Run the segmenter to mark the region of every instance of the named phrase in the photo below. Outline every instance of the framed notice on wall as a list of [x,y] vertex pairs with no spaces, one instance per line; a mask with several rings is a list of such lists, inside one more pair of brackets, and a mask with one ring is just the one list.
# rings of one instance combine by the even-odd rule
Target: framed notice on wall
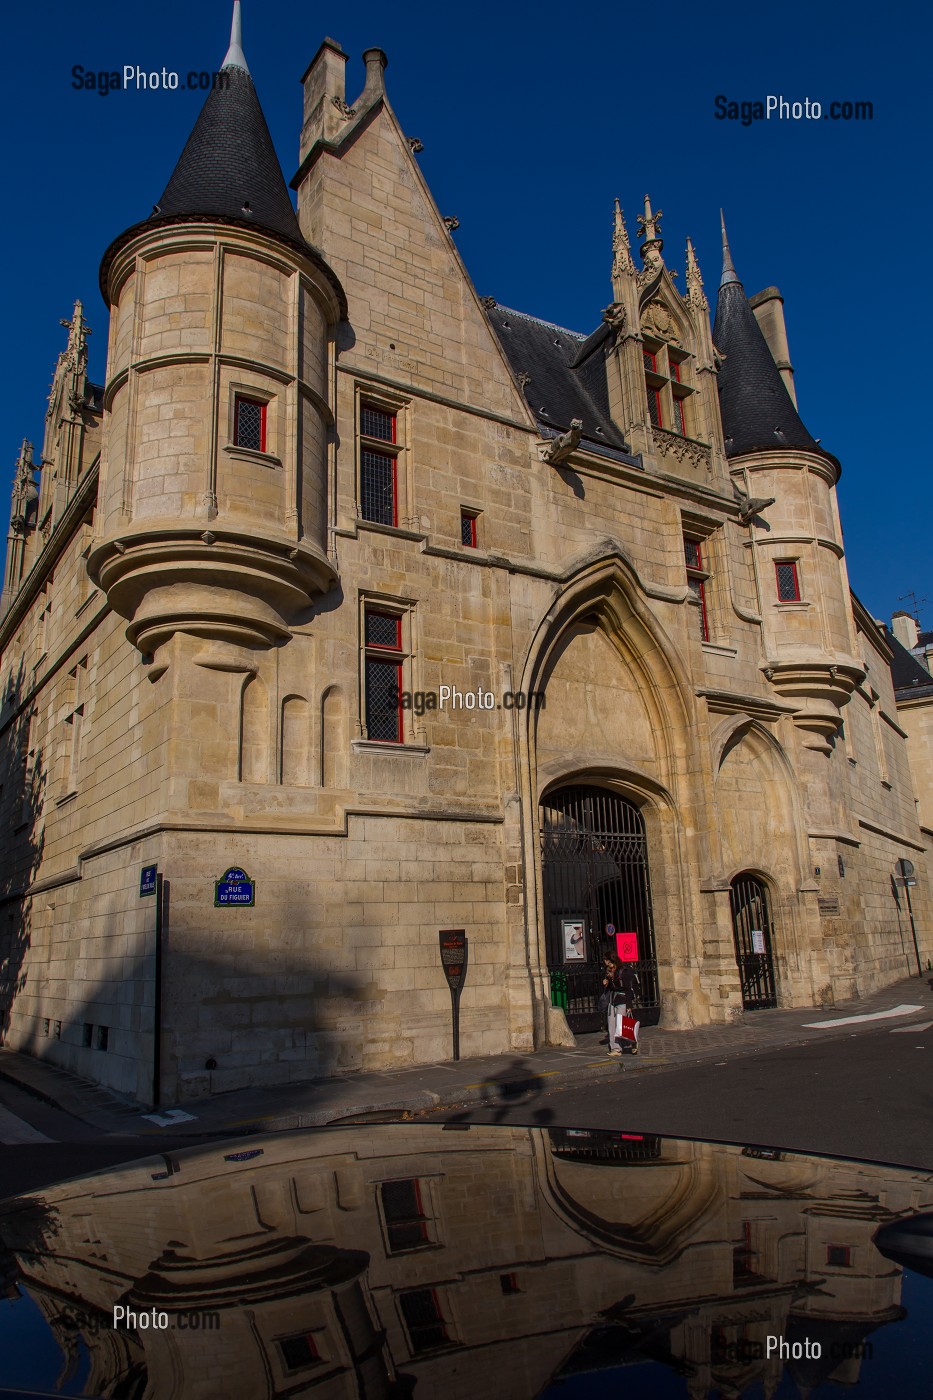
[[565,962],[586,961],[585,930],[585,919],[563,919],[562,923],[564,954]]

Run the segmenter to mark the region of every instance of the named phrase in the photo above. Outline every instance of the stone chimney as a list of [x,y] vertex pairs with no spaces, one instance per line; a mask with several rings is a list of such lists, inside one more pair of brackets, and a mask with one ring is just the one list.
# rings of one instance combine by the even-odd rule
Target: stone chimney
[[919,633],[916,621],[912,615],[904,611],[899,611],[893,615],[891,629],[896,639],[910,652],[919,645]]
[[345,67],[348,56],[335,41],[326,37],[302,78],[304,97],[303,122],[300,143],[299,163],[303,162],[313,145],[320,140],[332,141],[345,129],[347,120],[345,96]]
[[793,368],[790,359],[783,308],[783,299],[778,288],[771,286],[749,298],[749,303],[794,405],[797,406]]

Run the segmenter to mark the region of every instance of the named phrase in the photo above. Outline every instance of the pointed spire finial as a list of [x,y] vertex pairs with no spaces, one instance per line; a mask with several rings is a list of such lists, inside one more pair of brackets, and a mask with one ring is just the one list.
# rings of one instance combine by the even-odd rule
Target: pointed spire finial
[[87,362],[87,337],[92,334],[84,318],[83,311],[83,303],[77,298],[71,319],[61,319],[60,324],[69,330],[68,344],[62,358],[76,368],[83,370]]
[[692,241],[688,236],[686,243],[686,274],[687,300],[692,304],[703,310],[708,310],[708,304],[704,290],[702,277]]
[[33,445],[29,440],[24,437],[17,462],[16,469],[18,475],[24,475],[27,473],[31,473],[34,468],[33,453]]
[[644,215],[638,216],[636,221],[640,226],[644,242],[642,246],[643,257],[645,247],[653,243],[661,244],[660,229],[659,224],[664,212],[659,209],[656,213],[652,213],[650,198],[646,193],[644,200]]
[[733,263],[728,241],[723,212],[720,209],[723,257],[723,267],[720,288],[732,283],[741,284]]
[[613,245],[613,262],[612,273],[613,277],[623,274],[633,274],[635,269],[631,254],[631,249],[623,214],[618,197],[614,202]]
[[249,73],[248,66],[242,46],[242,25],[240,0],[234,0],[232,24],[229,47],[223,63],[220,69],[237,68]]

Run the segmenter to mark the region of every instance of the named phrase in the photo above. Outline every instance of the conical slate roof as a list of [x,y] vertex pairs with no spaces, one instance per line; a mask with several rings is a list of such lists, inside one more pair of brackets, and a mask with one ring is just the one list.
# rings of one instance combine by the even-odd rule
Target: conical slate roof
[[221,71],[223,85],[211,90],[157,207],[155,217],[208,216],[249,222],[300,243],[302,236],[273,144],[251,77],[244,68],[227,63]]
[[809,449],[827,457],[801,420],[775,362],[733,265],[723,225],[723,276],[719,291],[713,334],[714,345],[724,358],[718,377],[719,400],[727,458],[759,450],[779,450],[785,447]]
[[147,230],[178,222],[217,221],[255,227],[294,246],[319,267],[334,288],[343,316],[347,310],[345,294],[339,281],[318,250],[303,237],[242,49],[240,0],[235,0],[230,42],[217,85],[209,94],[160,200],[148,218],[128,228],[109,245],[100,267],[100,287],[109,305],[109,277],[114,258],[125,242]]

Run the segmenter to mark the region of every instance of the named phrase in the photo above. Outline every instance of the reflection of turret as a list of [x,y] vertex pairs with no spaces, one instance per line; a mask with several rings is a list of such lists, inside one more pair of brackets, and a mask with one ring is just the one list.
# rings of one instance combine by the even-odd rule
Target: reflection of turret
[[312,1244],[308,1239],[271,1236],[207,1258],[198,1258],[173,1248],[166,1250],[139,1281],[119,1301],[136,1310],[154,1309],[170,1312],[250,1306],[275,1298],[307,1294],[322,1289],[336,1289],[358,1278],[369,1265],[368,1253]]

